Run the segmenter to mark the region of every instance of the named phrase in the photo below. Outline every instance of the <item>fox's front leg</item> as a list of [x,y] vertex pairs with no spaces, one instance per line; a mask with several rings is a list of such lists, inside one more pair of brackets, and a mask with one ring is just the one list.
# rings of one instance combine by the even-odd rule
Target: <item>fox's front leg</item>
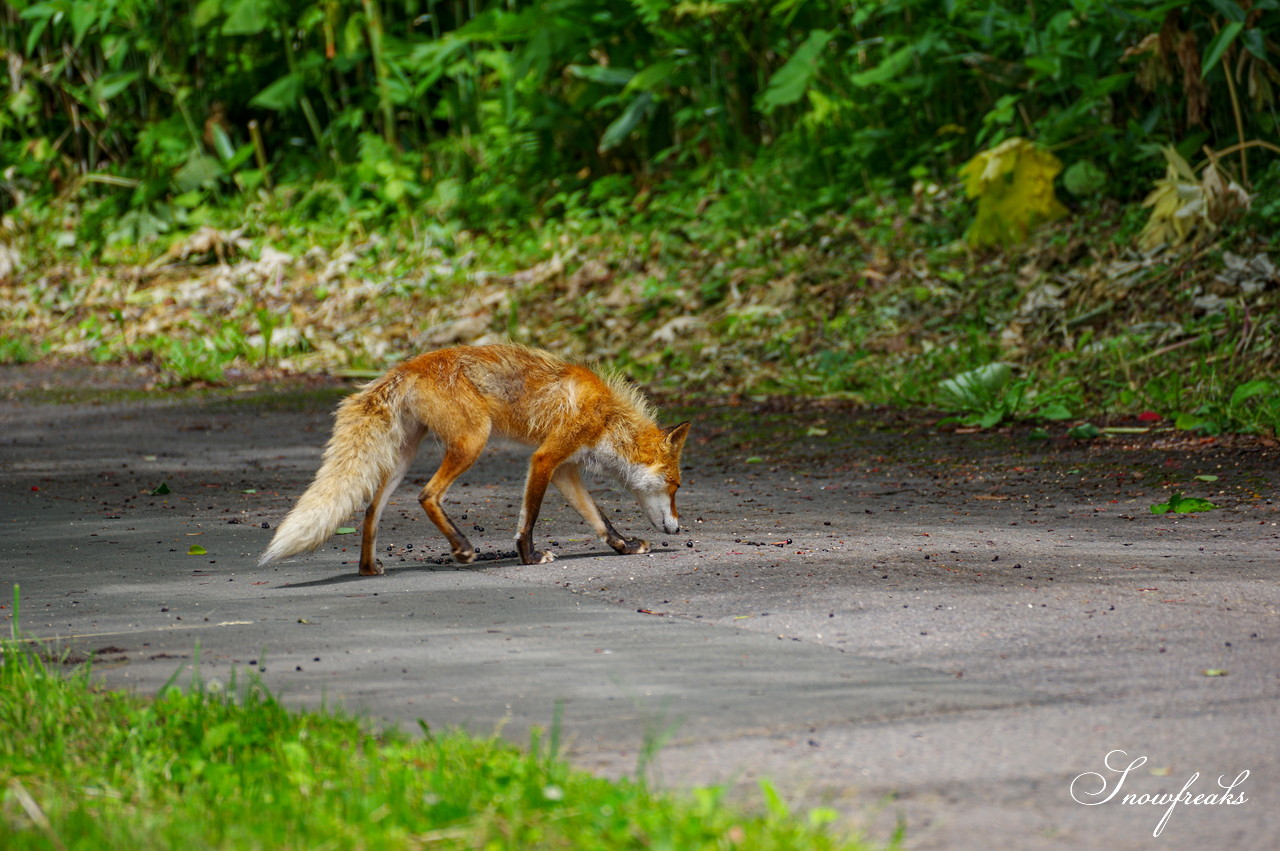
[[619,554],[641,554],[651,551],[648,542],[638,538],[630,539],[625,538],[616,530],[582,483],[578,467],[574,464],[566,463],[557,468],[552,480],[568,501],[588,523],[600,538]]

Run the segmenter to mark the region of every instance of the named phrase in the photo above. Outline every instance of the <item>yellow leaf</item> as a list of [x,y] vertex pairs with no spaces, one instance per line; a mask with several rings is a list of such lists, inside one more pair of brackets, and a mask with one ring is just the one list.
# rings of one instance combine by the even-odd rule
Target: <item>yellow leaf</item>
[[1161,150],[1167,161],[1166,174],[1142,203],[1153,210],[1139,238],[1142,248],[1149,249],[1166,244],[1174,247],[1190,238],[1216,231],[1221,224],[1235,214],[1248,208],[1251,199],[1239,185],[1225,177],[1212,159],[1204,169],[1200,179],[1196,178],[1194,170],[1174,148],[1166,147]]
[[1020,137],[1014,137],[974,157],[960,169],[967,196],[978,200],[977,215],[967,234],[968,241],[975,245],[1012,244],[1024,240],[1031,228],[1061,217],[1068,212],[1056,197],[1053,182],[1062,169],[1061,162],[1051,153]]

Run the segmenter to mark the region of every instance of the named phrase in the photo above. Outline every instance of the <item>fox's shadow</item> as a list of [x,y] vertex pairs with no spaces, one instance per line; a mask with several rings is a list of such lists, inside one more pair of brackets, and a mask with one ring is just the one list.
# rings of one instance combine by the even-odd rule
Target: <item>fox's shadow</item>
[[[454,562],[450,557],[432,557],[423,561],[385,568],[385,572],[380,576],[364,576],[355,572],[356,563],[350,563],[352,572],[319,579],[281,584],[275,587],[283,589],[292,589],[329,586],[353,582],[374,581],[402,574],[406,575],[427,572],[475,571],[492,566],[518,566],[518,554],[514,551],[507,553],[483,554],[477,562],[465,565]],[[604,552],[557,555],[556,561],[570,561],[587,559],[616,557],[614,553]],[[652,553],[669,552],[669,549],[652,549]]]

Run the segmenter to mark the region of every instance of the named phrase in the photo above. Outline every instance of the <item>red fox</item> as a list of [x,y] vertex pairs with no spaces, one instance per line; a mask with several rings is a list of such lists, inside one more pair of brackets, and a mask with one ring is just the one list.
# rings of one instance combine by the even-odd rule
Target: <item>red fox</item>
[[316,549],[359,507],[367,504],[363,522],[359,574],[380,575],[385,569],[375,556],[378,520],[426,434],[434,434],[445,447],[440,467],[418,495],[422,509],[448,540],[455,560],[466,565],[477,557],[472,544],[441,506],[449,486],[478,459],[492,432],[533,446],[516,537],[518,556],[524,565],[553,561],[553,552],[533,549],[532,534],[548,484],[553,482],[599,536],[620,555],[649,552],[647,541],[622,537],[581,483],[579,466],[609,472],[633,493],[654,527],[671,535],[680,531],[675,495],[681,481],[680,458],[691,425],[687,421],[663,430],[655,424],[653,410],[640,393],[616,377],[603,377],[542,351],[514,345],[486,345],[449,348],[419,355],[397,366],[339,404],[334,428],[316,478],[278,528],[258,565]]

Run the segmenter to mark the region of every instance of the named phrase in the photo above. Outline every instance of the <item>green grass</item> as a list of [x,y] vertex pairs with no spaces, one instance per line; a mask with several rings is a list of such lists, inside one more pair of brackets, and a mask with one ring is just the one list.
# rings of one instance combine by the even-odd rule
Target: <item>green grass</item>
[[409,848],[562,849],[666,848],[854,849],[867,847],[837,838],[824,827],[837,816],[831,810],[815,810],[805,818],[792,815],[772,787],[765,784],[763,814],[748,815],[725,804],[723,789],[696,789],[685,795],[658,794],[636,780],[608,781],[571,768],[554,754],[555,744],[535,737],[528,752],[496,739],[478,739],[456,732],[413,737],[397,732],[374,733],[360,720],[331,713],[291,713],[253,679],[218,688],[198,680],[186,689],[167,688],[154,700],[96,688],[87,665],[65,674],[16,641],[0,644],[0,844],[5,849],[167,849],[244,848],[281,849]]

